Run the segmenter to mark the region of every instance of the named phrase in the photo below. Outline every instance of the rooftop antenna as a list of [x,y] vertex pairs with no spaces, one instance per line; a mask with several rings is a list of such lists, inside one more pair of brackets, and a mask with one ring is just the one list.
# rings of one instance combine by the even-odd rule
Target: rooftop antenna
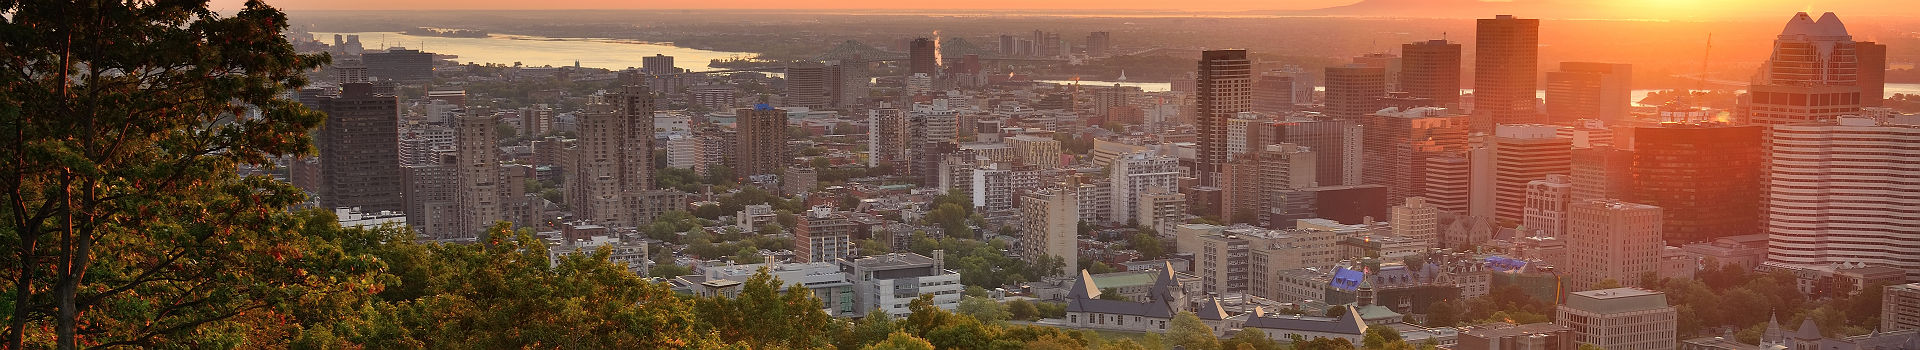
[[[1712,33],[1708,33],[1705,45],[1703,49],[1703,56],[1699,80],[1697,81],[1695,90],[1704,90],[1704,86],[1708,78],[1709,73],[1708,68],[1710,60],[1711,42]],[[1682,96],[1688,98],[1685,102],[1691,105],[1692,101],[1693,92],[1691,90]]]

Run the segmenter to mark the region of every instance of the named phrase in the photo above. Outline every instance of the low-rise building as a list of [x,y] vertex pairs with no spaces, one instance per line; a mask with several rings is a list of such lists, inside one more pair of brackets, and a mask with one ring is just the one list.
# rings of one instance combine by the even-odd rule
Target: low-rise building
[[904,318],[912,313],[908,308],[911,301],[923,295],[932,295],[933,306],[951,311],[958,306],[964,286],[960,284],[960,273],[943,268],[944,251],[935,250],[932,257],[911,253],[896,253],[855,258],[842,258],[837,262],[842,272],[847,274],[854,287],[854,301],[853,315],[864,315],[874,312],[882,312],[897,318]]
[[1565,302],[1557,308],[1555,323],[1570,328],[1575,343],[1592,345],[1611,350],[1667,350],[1676,348],[1676,309],[1668,304],[1665,293],[1639,288],[1626,287],[1609,289],[1593,290],[1570,293]]

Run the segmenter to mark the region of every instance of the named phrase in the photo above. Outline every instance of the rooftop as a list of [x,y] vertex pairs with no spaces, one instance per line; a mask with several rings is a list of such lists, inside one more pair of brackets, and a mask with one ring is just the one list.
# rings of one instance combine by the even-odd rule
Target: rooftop
[[1583,291],[1570,293],[1563,307],[1601,314],[1609,314],[1670,308],[1664,293],[1640,288],[1624,287],[1619,288]]

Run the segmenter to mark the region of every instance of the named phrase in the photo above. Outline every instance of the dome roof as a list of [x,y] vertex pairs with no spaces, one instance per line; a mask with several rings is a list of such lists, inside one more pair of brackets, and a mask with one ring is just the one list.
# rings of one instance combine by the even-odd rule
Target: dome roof
[[1814,37],[1845,37],[1849,36],[1844,24],[1833,12],[1826,12],[1816,20],[1809,14],[1805,12],[1799,12],[1794,15],[1784,27],[1780,35],[1787,36],[1803,35]]

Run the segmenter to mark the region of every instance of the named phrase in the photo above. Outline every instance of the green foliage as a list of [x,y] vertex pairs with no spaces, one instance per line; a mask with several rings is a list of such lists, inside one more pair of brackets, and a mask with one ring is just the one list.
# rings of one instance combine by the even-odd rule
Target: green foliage
[[1245,328],[1235,334],[1227,339],[1221,341],[1221,349],[1240,349],[1263,350],[1280,350],[1285,348],[1277,341],[1270,339],[1266,333],[1258,329],[1252,328]]
[[867,346],[861,349],[868,350],[931,350],[935,349],[932,344],[925,340],[903,332],[895,332],[888,335],[887,339],[883,342]]
[[1007,306],[996,301],[990,298],[973,296],[964,296],[956,309],[959,313],[972,317],[982,322],[991,323],[1000,323],[1012,318],[1011,314]]
[[691,270],[687,267],[669,263],[658,263],[649,269],[647,276],[661,278],[671,278],[679,276],[691,274]]
[[1173,318],[1167,332],[1168,341],[1174,346],[1178,346],[1191,350],[1215,350],[1221,348],[1221,343],[1210,328],[1206,325],[1192,312],[1182,311]]
[[1017,299],[1006,303],[1009,313],[1010,318],[1014,320],[1027,321],[1035,321],[1042,318],[1039,308],[1035,306],[1035,304],[1024,299]]
[[[1370,349],[1380,349],[1385,348],[1391,343],[1405,343],[1400,333],[1396,330],[1390,327],[1369,327],[1365,332],[1363,339],[1363,347]],[[1525,322],[1520,324],[1531,323],[1533,322]]]
[[1100,291],[1101,295],[1097,298],[1104,300],[1128,300],[1115,288],[1108,287],[1110,288],[1102,288]]
[[1163,258],[1166,254],[1166,245],[1151,229],[1142,228],[1128,238],[1128,248],[1141,252],[1141,258],[1150,260]]
[[1621,282],[1617,280],[1609,278],[1601,281],[1593,286],[1591,289],[1607,289],[1618,288],[1622,287]]

